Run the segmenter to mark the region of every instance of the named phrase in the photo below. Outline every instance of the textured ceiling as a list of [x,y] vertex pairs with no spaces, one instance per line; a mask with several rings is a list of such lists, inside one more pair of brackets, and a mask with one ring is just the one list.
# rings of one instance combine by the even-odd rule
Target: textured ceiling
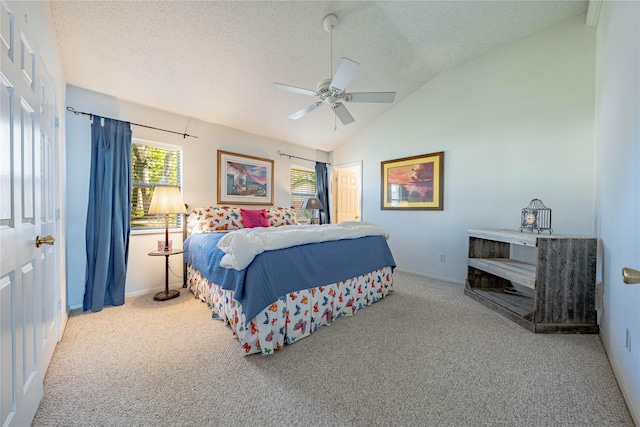
[[[587,12],[588,1],[399,1],[387,2],[353,1],[256,1],[219,2],[215,1],[52,1],[51,8],[67,83],[116,97],[280,140],[329,151],[358,132],[443,70]],[[362,64],[358,72],[347,88],[348,92],[393,91],[397,93],[394,104],[345,104],[355,119],[354,123],[344,126],[326,105],[297,120],[287,119],[289,115],[315,102],[317,98],[273,89],[272,82],[278,82],[313,90],[319,81],[331,77],[341,57],[347,57]],[[333,49],[330,34],[322,28],[322,20],[329,12],[337,16],[339,22],[333,32]]]

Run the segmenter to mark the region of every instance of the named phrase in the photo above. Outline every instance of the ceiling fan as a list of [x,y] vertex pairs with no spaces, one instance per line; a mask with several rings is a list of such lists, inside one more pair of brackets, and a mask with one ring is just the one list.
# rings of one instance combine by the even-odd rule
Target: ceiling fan
[[[349,93],[345,92],[347,86],[358,71],[360,64],[350,59],[343,57],[333,77],[334,78],[324,79],[318,83],[315,91],[279,83],[273,83],[273,87],[278,89],[306,95],[318,97],[318,101],[288,116],[291,119],[298,119],[315,110],[324,104],[329,105],[340,120],[345,125],[356,121],[345,106],[343,102],[379,103],[393,103],[395,96],[395,92],[361,92]],[[323,28],[332,34],[333,29],[337,23],[337,17],[331,13],[323,19]]]

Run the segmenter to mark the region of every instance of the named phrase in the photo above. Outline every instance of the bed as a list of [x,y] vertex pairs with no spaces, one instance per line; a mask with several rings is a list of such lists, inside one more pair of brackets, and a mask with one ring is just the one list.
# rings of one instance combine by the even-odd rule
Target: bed
[[330,225],[299,225],[295,219],[295,210],[288,208],[276,208],[257,210],[247,210],[234,207],[211,207],[192,211],[187,225],[191,232],[184,244],[184,259],[187,266],[187,285],[192,293],[211,308],[213,318],[222,320],[239,340],[243,355],[259,353],[267,355],[310,335],[321,326],[328,325],[340,317],[350,315],[393,293],[392,276],[395,263],[386,241],[388,237],[386,230],[369,223],[353,222]]

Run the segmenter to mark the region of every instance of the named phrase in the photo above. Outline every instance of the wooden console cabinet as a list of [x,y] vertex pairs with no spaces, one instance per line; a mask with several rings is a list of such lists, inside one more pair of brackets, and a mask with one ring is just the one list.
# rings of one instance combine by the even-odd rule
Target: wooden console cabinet
[[[533,332],[542,333],[598,333],[595,305],[595,285],[597,246],[597,238],[592,238],[528,233],[508,230],[468,230],[469,242],[468,270],[465,294],[490,307],[510,319]],[[513,252],[511,245],[520,245],[533,252],[529,258],[523,261],[512,258]]]

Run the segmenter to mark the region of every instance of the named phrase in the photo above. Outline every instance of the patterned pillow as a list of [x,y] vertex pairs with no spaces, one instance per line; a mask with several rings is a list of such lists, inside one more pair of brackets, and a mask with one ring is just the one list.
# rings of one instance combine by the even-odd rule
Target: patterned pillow
[[204,220],[205,216],[214,208],[210,206],[206,208],[199,208],[191,209],[188,214],[187,227],[190,234],[203,232]]
[[[210,206],[205,208],[197,208],[190,210],[187,225],[190,234],[195,233],[203,233],[221,231],[229,231],[244,228],[244,222],[242,218],[242,213],[240,208],[228,206]],[[267,214],[268,226],[274,227],[286,225],[292,225],[299,224],[296,219],[295,209],[286,207],[279,207],[266,209]]]
[[219,207],[212,207],[205,215],[202,220],[202,226],[203,232],[228,231],[244,228],[240,209],[235,207],[225,206],[221,206]]
[[293,225],[298,224],[296,218],[296,214],[295,209],[286,207],[278,207],[276,208],[271,208],[267,209],[267,217],[269,221],[269,225],[272,227],[275,227],[287,225]]

